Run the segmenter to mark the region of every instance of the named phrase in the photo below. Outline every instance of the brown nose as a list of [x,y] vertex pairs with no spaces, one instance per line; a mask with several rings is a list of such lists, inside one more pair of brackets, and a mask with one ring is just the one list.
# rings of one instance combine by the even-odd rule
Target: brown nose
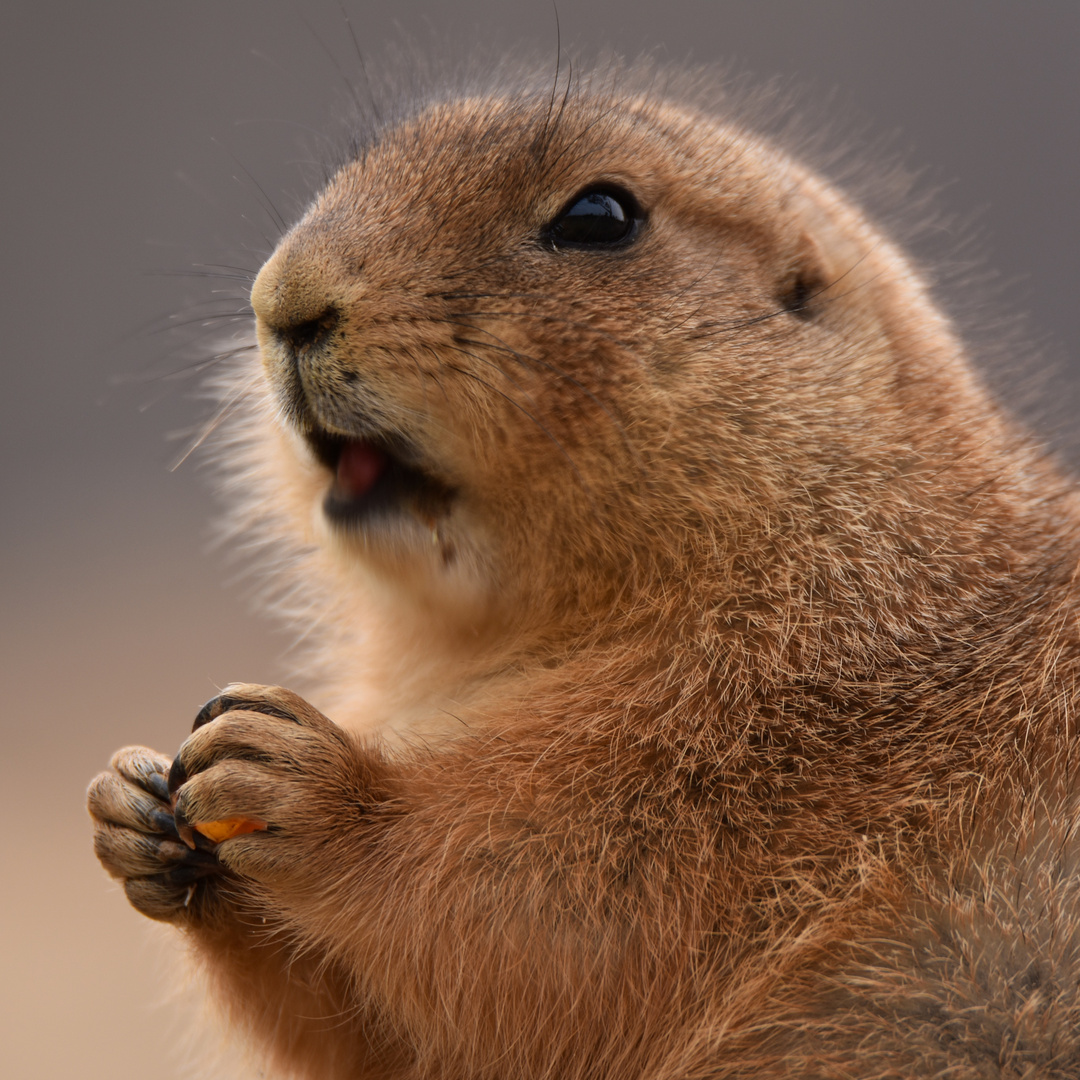
[[317,263],[291,248],[287,241],[263,267],[256,279],[251,294],[251,303],[258,322],[258,329],[282,345],[294,358],[323,344],[332,335],[340,320],[339,307],[330,295],[325,275]]

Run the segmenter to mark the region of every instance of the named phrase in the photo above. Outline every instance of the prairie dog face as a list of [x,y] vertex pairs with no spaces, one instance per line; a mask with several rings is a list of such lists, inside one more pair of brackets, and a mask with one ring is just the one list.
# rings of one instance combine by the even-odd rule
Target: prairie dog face
[[252,294],[265,369],[288,445],[285,481],[326,547],[473,623],[534,627],[599,610],[636,575],[647,575],[705,522],[724,542],[769,516],[789,481],[795,488],[842,458],[891,453],[898,435],[897,371],[881,262],[898,257],[833,193],[772,148],[691,112],[634,99],[619,101],[585,95],[568,101],[476,99],[436,106],[384,134],[337,174],[261,271]]

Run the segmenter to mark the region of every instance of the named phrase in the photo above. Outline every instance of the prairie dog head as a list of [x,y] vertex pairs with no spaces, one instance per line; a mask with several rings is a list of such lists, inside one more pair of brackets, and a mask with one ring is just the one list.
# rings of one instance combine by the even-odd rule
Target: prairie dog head
[[[766,539],[785,520],[858,502],[859,478],[907,468],[965,438],[964,403],[977,397],[949,331],[903,259],[838,194],[767,143],[681,106],[578,89],[567,97],[476,97],[433,106],[383,133],[339,171],[263,268],[251,294],[279,446],[280,492],[329,563],[481,640],[489,634],[526,634],[604,617],[614,603],[653,587],[685,588]],[[709,571],[690,565],[703,551],[717,556]]]

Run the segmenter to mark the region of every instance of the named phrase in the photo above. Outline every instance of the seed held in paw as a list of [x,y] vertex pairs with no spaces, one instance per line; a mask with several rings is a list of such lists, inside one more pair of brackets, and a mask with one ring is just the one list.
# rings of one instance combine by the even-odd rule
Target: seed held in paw
[[266,822],[259,819],[237,816],[210,822],[204,822],[192,823],[192,827],[208,839],[215,843],[219,843],[237,836],[266,830],[268,826]]

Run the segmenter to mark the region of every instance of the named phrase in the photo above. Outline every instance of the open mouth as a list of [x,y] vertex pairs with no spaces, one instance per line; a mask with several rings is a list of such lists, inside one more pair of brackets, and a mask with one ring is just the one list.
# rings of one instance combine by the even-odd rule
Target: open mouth
[[356,526],[410,513],[429,526],[446,514],[454,494],[453,490],[415,464],[418,456],[412,448],[400,440],[349,438],[314,428],[306,433],[306,438],[320,462],[333,473],[334,479],[323,503],[324,514],[332,521],[345,526]]

